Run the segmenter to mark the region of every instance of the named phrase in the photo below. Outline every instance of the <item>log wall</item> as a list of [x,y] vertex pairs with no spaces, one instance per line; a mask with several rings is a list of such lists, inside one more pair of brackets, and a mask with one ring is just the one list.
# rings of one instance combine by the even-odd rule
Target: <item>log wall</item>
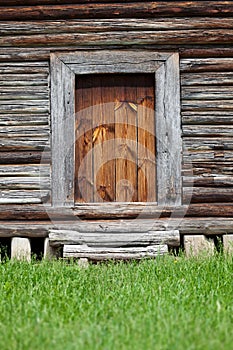
[[[113,1],[103,1],[97,5],[90,1],[58,1],[56,6],[52,0],[37,1],[33,0],[24,1],[25,6],[21,6],[21,1],[9,0],[7,7],[4,1],[0,1],[0,87],[0,202],[2,211],[1,219],[46,219],[47,215],[43,213],[42,203],[50,204],[50,91],[49,60],[51,52],[79,50],[123,49],[170,51],[178,51],[180,55],[183,150],[183,204],[193,203],[185,215],[192,216],[232,216],[233,180],[232,176],[233,164],[233,53],[232,45],[233,35],[233,6],[231,1],[160,1],[154,2],[124,1],[120,4]],[[26,207],[17,207],[16,204],[31,204]]]

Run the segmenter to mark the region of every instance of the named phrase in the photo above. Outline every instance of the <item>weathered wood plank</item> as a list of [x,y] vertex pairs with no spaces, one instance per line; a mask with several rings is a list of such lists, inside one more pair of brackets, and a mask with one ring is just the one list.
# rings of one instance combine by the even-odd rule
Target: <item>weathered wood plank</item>
[[180,106],[180,95],[179,72],[179,55],[174,53],[156,72],[156,81],[160,81],[156,86],[156,122],[157,164],[157,192],[158,204],[173,204],[179,205],[181,202],[181,176],[181,139]]
[[59,60],[55,54],[51,54],[51,108],[52,130],[52,202],[54,206],[60,206],[69,205],[74,202],[74,166],[75,122],[75,105],[74,101],[75,97],[75,74],[64,64]]
[[189,124],[196,124],[201,125],[199,124],[216,125],[221,124],[225,125],[232,124],[233,115],[232,111],[211,111],[210,113],[203,111],[184,111],[186,112],[182,112],[182,125]]
[[[209,151],[211,150],[205,151],[188,151],[186,150],[183,156],[183,161],[188,164],[194,168],[195,168],[197,163],[200,163],[199,165],[203,165],[201,163],[206,163],[211,162],[209,163],[227,162],[231,162],[232,164],[233,158],[233,152],[231,151],[223,150]],[[192,164],[189,163],[192,162]]]
[[191,202],[192,203],[212,203],[216,202],[217,203],[223,202],[229,203],[227,202],[232,202],[233,194],[233,188],[231,187],[227,188],[219,187],[184,187],[183,190],[183,203],[186,204]]
[[50,192],[47,190],[39,191],[41,190],[1,190],[0,197],[0,204],[30,204],[45,203],[49,201],[50,196]]
[[38,204],[36,205],[30,204],[32,205],[7,205],[1,204],[0,211],[0,220],[2,221],[6,220],[10,221],[21,220],[40,220],[44,221],[49,219],[58,221],[69,220],[74,217],[80,218],[93,219],[136,218],[139,214],[141,219],[142,217],[153,218],[163,218],[172,216],[173,218],[188,217],[233,217],[233,204],[227,203],[211,203],[205,204],[191,204],[188,206],[184,205],[179,207],[160,207],[153,205],[151,205],[146,208],[142,206],[139,208],[129,208],[125,211],[115,209],[115,215],[111,209],[107,211],[104,206],[103,209],[92,206],[91,207],[83,205],[78,210],[66,208],[55,208]]
[[190,166],[190,161],[187,162],[187,165],[184,161],[183,168],[183,172],[182,170],[183,175],[192,176],[193,174],[196,175],[203,175],[208,176],[208,174],[228,175],[232,175],[233,169],[233,162],[228,162],[224,161],[224,160],[220,162],[212,161],[204,162],[200,161],[200,162],[194,160],[193,162],[192,160],[192,166]]
[[[232,99],[233,95],[233,87],[229,86],[208,86],[208,88],[205,86],[190,86],[186,87],[182,87],[182,99],[185,100],[191,100],[191,102],[194,100],[228,100]],[[233,66],[232,69],[233,71]]]
[[[132,45],[132,43],[135,45],[159,45],[163,44],[168,45],[173,45],[190,44],[190,40],[194,44],[231,44],[233,36],[233,29],[205,29],[205,36],[202,36],[203,29],[197,29],[183,30],[166,30],[166,36],[164,30],[158,31],[140,31],[140,35],[138,31],[113,31],[76,33],[61,33],[48,35],[46,34],[37,34],[30,36],[26,35],[12,36],[14,35],[0,37],[0,47],[30,47],[35,46],[36,48],[47,47],[49,48],[79,45],[81,47],[89,45],[96,45],[98,40],[98,45]],[[229,70],[229,64],[226,64],[226,69]]]
[[133,259],[137,259],[154,258],[161,255],[168,253],[168,249],[166,245],[159,245],[143,247],[125,248],[99,248],[95,247],[95,248],[82,245],[64,245],[63,254],[63,258],[87,258],[91,260],[102,260],[117,259],[124,260]]
[[5,114],[0,114],[0,126],[22,126],[39,125],[37,126],[44,125],[48,125],[50,120],[49,119],[49,114],[37,114],[39,113],[31,114],[24,113],[22,114],[16,114],[12,113],[8,114],[3,113]]
[[0,74],[29,74],[34,73],[38,74],[40,73],[45,74],[49,74],[49,65],[48,61],[41,61],[39,62],[27,62],[27,64],[19,62],[20,63],[16,63],[8,62],[0,63]]
[[53,246],[66,245],[64,244],[71,245],[76,244],[83,245],[87,245],[91,247],[121,247],[157,245],[161,245],[180,246],[180,236],[178,230],[170,231],[155,231],[143,232],[139,234],[135,233],[107,234],[83,233],[81,235],[78,231],[60,230],[50,230],[49,235],[50,245]]
[[154,220],[155,219],[141,220],[122,220],[100,221],[102,220],[94,221],[95,220],[87,221],[65,222],[58,223],[58,221],[53,223],[46,221],[44,223],[36,221],[35,222],[29,221],[12,222],[12,223],[2,221],[0,225],[0,237],[31,237],[35,236],[42,237],[47,237],[50,229],[74,230],[80,232],[91,232],[95,233],[100,232],[105,233],[110,232],[115,233],[126,232],[146,232],[153,228],[153,230],[158,231],[174,230],[179,229],[181,234],[201,234],[208,235],[232,233],[233,222],[232,218],[215,217],[199,218],[186,218],[181,220],[180,218],[168,220],[166,218]]
[[222,111],[229,110],[233,110],[233,100],[231,99],[223,100],[225,99],[217,100],[218,99],[212,100],[201,100],[203,99],[195,100],[183,99],[182,102],[182,111],[196,111],[194,110],[201,111],[209,111],[214,110],[212,111],[220,110],[224,110]]
[[5,177],[0,177],[0,189],[3,190],[19,190],[23,189],[32,190],[40,190],[49,189],[50,187],[50,179],[47,177],[30,177],[26,176],[22,177],[15,177],[3,176]]
[[[127,18],[121,19],[117,18],[111,19],[92,19],[91,21],[87,19],[71,20],[55,20],[57,21],[50,20],[42,21],[44,20],[36,21],[14,21],[10,22],[8,21],[1,21],[0,26],[0,35],[28,35],[40,34],[79,33],[96,32],[125,30],[132,31],[138,30],[145,31],[172,30],[179,30],[184,29],[188,30],[195,29],[233,29],[232,18],[224,18],[226,19],[211,17],[192,17],[192,21],[189,17],[178,18],[173,16],[169,18],[149,18],[145,19],[143,18],[131,19]],[[209,57],[213,57],[210,54]]]
[[32,125],[30,126],[12,126],[0,127],[0,137],[15,138],[33,138],[36,140],[43,138],[42,139],[48,140],[50,132],[49,133],[49,128],[46,124],[45,126],[41,125],[36,126]]
[[212,176],[184,176],[183,179],[183,186],[189,187],[193,186],[200,187],[198,186],[211,187],[233,187],[233,176],[227,176],[217,175],[219,176],[214,175]]
[[194,136],[201,137],[216,137],[220,138],[221,136],[224,137],[231,137],[233,134],[233,126],[231,125],[216,125],[218,126],[212,125],[183,125],[182,128],[183,136],[186,137],[196,137]]
[[142,86],[137,87],[137,94],[141,99],[138,105],[137,114],[138,130],[137,128],[138,156],[138,176],[137,180],[138,196],[138,201],[141,202],[143,201],[148,202],[155,202],[157,189],[156,182],[156,144],[155,137],[156,133],[155,126],[156,121],[155,112],[155,95],[154,80],[150,81],[150,85],[146,80],[142,78]]
[[181,72],[190,72],[188,73],[195,72],[217,72],[228,71],[232,71],[233,67],[233,58],[225,58],[219,57],[221,58],[199,58],[198,60],[194,58],[186,59],[182,59],[180,62],[180,68]]
[[[1,137],[0,142],[0,151],[2,152],[13,151],[13,158],[15,154],[14,150],[15,151],[45,151],[50,149],[50,143],[48,138],[42,138],[38,140],[34,138],[30,137],[21,137],[20,139],[16,138],[10,138],[6,137]],[[0,153],[0,159],[2,155],[5,157],[4,155]],[[10,157],[12,156],[8,153]],[[27,160],[24,161],[27,163]],[[1,159],[0,162],[1,164]]]
[[213,150],[232,150],[233,148],[233,140],[231,137],[225,138],[227,137],[207,137],[203,136],[205,137],[185,137],[183,138],[183,142],[184,150],[194,151]]
[[0,165],[0,176],[26,176],[33,177],[33,176],[37,177],[42,176],[49,177],[50,175],[50,166],[46,165],[40,165],[42,164],[38,165]]
[[20,6],[20,12],[18,7],[10,7],[4,6],[1,11],[0,16],[0,20],[27,20],[56,19],[89,18],[104,18],[131,17],[135,18],[139,17],[143,18],[156,16],[160,17],[176,15],[183,16],[188,16],[192,14],[194,16],[231,16],[233,13],[233,7],[231,1],[215,1],[214,3],[211,1],[160,1],[158,2],[144,2],[124,3],[123,7],[121,3],[113,3],[105,4],[101,3],[94,7],[94,12],[93,9],[93,4],[77,4],[55,5],[27,6]]
[[17,152],[13,151],[11,152],[0,152],[0,164],[38,164],[42,162],[47,164],[50,163],[51,156],[50,152],[27,151]]
[[191,73],[185,73],[181,74],[181,85],[183,86],[210,85],[210,86],[215,85],[232,85],[233,83],[233,76],[232,72],[210,72],[206,73],[201,72],[199,73],[195,73],[189,74]]
[[84,79],[80,76],[76,79],[75,102],[75,176],[75,189],[74,200],[78,202],[88,201],[93,202],[94,187],[93,174],[93,153],[92,149],[93,143],[93,128],[97,127],[93,123],[93,114],[97,109],[94,102],[95,96],[91,87],[93,81],[92,77],[87,77]]

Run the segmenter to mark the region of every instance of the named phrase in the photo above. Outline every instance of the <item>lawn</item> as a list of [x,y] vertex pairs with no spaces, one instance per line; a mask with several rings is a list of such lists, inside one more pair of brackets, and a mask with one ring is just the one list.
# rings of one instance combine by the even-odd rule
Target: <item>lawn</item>
[[0,264],[0,350],[7,350],[80,350],[85,349],[118,350],[148,350],[152,349],[183,350],[233,350],[233,257],[220,255],[210,258],[187,259],[183,257],[168,257],[129,263],[114,263],[91,265],[86,269],[78,267],[75,262],[67,263],[63,261],[25,263],[7,261]]

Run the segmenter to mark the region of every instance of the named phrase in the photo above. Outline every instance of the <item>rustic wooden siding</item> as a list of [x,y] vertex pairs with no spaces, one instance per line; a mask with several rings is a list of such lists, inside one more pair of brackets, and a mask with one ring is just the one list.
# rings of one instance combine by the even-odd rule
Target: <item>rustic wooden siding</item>
[[49,101],[49,65],[48,61],[24,62],[8,62],[0,62],[0,204],[31,203],[39,203],[49,201],[50,195],[50,168],[48,159],[46,159],[46,155],[49,150],[49,112],[50,108]]
[[[233,161],[233,117],[233,51],[232,47],[233,33],[233,5],[231,1],[161,1],[155,2],[123,1],[117,4],[112,1],[103,1],[97,6],[90,0],[80,2],[60,0],[55,7],[53,0],[27,0],[24,7],[19,0],[9,0],[7,6],[0,0],[1,9],[0,14],[0,194],[0,204],[21,203],[37,204],[50,199],[50,161],[49,136],[50,132],[49,119],[49,59],[51,52],[75,50],[125,48],[166,51],[178,51],[180,55],[182,106],[182,122],[184,153],[183,176],[183,201],[188,204],[194,183],[192,202],[188,215],[201,216],[221,215],[232,216],[233,210],[231,206],[233,192],[232,181]],[[41,208],[25,208],[20,215],[20,209],[15,209],[20,218],[46,218]],[[2,219],[14,217],[14,212],[2,205]],[[42,153],[46,164],[40,165]],[[42,193],[40,189],[40,174],[42,174]],[[40,4],[44,6],[32,6]]]
[[217,202],[232,202],[233,194],[233,178],[232,173],[233,151],[233,58],[213,58],[201,58],[181,59],[180,63],[181,75],[182,124],[183,134],[184,158],[183,197],[184,203],[188,203],[191,196],[194,203]]

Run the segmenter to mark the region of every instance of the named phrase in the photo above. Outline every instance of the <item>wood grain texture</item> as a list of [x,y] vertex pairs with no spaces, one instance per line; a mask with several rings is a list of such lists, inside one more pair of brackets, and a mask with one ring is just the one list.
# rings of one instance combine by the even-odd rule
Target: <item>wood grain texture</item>
[[97,261],[100,260],[127,260],[132,259],[136,260],[140,259],[151,258],[168,253],[168,249],[166,245],[159,245],[143,247],[116,248],[108,248],[90,247],[83,245],[64,245],[63,254],[63,258],[86,258]]
[[158,204],[173,204],[179,205],[181,202],[181,147],[180,98],[179,71],[179,58],[178,54],[174,54],[166,61],[165,65],[161,66],[156,72],[156,82],[160,82],[156,86],[156,121],[157,155],[157,175],[158,197]]
[[97,5],[89,4],[50,5],[32,6],[9,7],[5,6],[1,9],[0,20],[25,20],[58,19],[89,18],[106,18],[129,17],[138,18],[154,17],[156,16],[161,17],[174,15],[185,16],[189,15],[198,16],[229,16],[233,14],[233,7],[231,1],[215,1],[214,3],[211,1],[161,1],[157,2],[145,2],[123,3],[112,3],[107,4],[101,3]]
[[[113,32],[121,30],[122,31],[146,31],[173,30],[212,29],[233,29],[232,18],[223,18],[207,17],[183,17],[181,18],[174,16],[167,18],[160,17],[156,18],[126,18],[122,19],[118,18],[110,19],[92,19],[91,21],[87,19],[62,20],[18,21],[0,21],[0,34],[6,36],[13,36],[43,34],[59,34],[98,32]],[[229,51],[229,48],[215,48],[210,51],[209,57],[223,57],[215,54],[223,53]],[[199,54],[201,53],[208,52],[207,48],[201,48]],[[185,52],[186,48],[180,48]],[[194,51],[189,52],[195,52],[195,48]]]
[[0,237],[9,237],[16,236],[20,237],[37,236],[48,236],[49,230],[53,229],[70,230],[74,230],[80,232],[91,232],[95,233],[100,232],[104,233],[111,232],[119,233],[122,232],[145,232],[149,230],[153,227],[153,230],[160,231],[179,230],[181,234],[200,234],[208,235],[232,233],[233,222],[232,217],[227,218],[221,217],[200,217],[196,218],[186,218],[180,221],[180,218],[167,220],[166,218],[157,220],[152,219],[144,220],[115,220],[105,221],[101,220],[81,221],[75,223],[61,222],[58,226],[58,221],[54,224],[50,222],[46,221],[43,224],[39,221],[18,221],[10,223],[2,221],[0,225]]
[[22,205],[18,204],[1,204],[0,211],[0,221],[20,221],[25,220],[29,221],[38,220],[42,222],[50,219],[58,221],[69,221],[72,217],[91,219],[114,219],[135,218],[138,214],[141,217],[158,219],[159,218],[170,218],[172,214],[172,218],[189,217],[233,217],[233,204],[229,203],[202,203],[190,204],[189,206],[183,205],[174,209],[174,207],[161,207],[151,204],[145,207],[140,203],[137,205],[132,207],[122,204],[112,210],[112,208],[108,206],[93,206],[82,205],[78,208],[73,210],[66,208],[55,208],[38,204],[26,204]]
[[180,236],[178,230],[170,231],[152,231],[139,233],[130,234],[132,233],[110,234],[96,234],[87,232],[81,234],[77,231],[61,230],[49,230],[49,238],[51,246],[68,245],[87,245],[90,247],[124,247],[156,245],[165,244],[172,246],[180,246]]
[[[136,45],[184,45],[188,45],[191,41],[193,45],[214,44],[224,45],[231,44],[233,36],[233,29],[222,29],[218,30],[210,29],[206,29],[204,38],[201,34],[202,34],[203,29],[193,29],[187,30],[183,30],[151,31],[143,31],[139,33],[138,31],[112,31],[76,33],[61,33],[48,35],[48,34],[23,35],[15,36],[11,35],[7,36],[2,36],[0,39],[0,47],[25,47],[48,48],[52,49],[57,48],[77,46],[82,47],[90,46],[117,45],[127,46]],[[229,69],[229,64],[226,64],[226,69]],[[222,67],[224,67],[224,63],[221,63]]]

